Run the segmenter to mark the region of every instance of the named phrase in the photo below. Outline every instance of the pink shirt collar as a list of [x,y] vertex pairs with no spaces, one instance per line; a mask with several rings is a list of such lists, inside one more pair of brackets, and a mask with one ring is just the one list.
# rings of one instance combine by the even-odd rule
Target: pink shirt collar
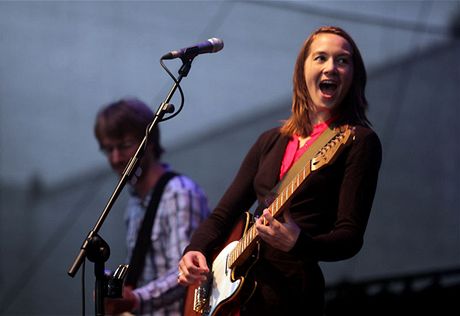
[[286,173],[292,166],[300,157],[310,146],[336,119],[336,117],[332,117],[324,122],[319,123],[313,126],[313,130],[310,137],[307,141],[303,146],[299,148],[299,135],[295,134],[291,138],[287,145],[282,162],[280,170],[280,179],[282,179]]

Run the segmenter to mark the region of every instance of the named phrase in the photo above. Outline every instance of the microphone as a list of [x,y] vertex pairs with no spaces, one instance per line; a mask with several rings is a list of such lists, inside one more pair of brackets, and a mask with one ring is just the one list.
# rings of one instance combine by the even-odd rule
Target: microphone
[[223,48],[224,44],[222,40],[217,38],[211,38],[206,41],[197,44],[197,45],[170,52],[161,57],[161,59],[167,59],[183,58],[190,59],[195,57],[200,54],[209,53],[214,53],[219,51]]

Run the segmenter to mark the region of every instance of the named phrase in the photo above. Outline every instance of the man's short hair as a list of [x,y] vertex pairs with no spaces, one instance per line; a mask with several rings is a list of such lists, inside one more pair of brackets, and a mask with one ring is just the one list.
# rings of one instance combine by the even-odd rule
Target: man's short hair
[[[94,130],[95,135],[100,143],[102,137],[106,137],[118,139],[122,138],[127,134],[132,135],[141,141],[145,135],[148,126],[153,121],[154,115],[153,111],[143,102],[134,98],[130,99],[126,98],[111,103],[101,109],[97,115]],[[153,152],[155,159],[159,159],[164,151],[160,142],[160,134],[158,126],[155,126],[149,136],[149,144],[153,144]]]

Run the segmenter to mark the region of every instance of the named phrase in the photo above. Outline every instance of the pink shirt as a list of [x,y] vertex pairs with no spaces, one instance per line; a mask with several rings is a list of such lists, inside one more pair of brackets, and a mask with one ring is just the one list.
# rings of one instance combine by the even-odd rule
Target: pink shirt
[[319,123],[313,126],[313,130],[310,137],[307,141],[303,146],[299,148],[299,137],[296,133],[291,138],[286,148],[282,162],[281,166],[280,175],[280,179],[282,179],[286,173],[292,166],[302,155],[310,146],[328,127],[335,119],[335,117],[329,119],[325,122]]

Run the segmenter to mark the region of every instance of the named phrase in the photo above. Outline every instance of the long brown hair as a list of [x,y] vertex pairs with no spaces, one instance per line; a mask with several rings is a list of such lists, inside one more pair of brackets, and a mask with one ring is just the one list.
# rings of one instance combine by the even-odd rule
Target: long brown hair
[[296,134],[305,137],[309,136],[312,131],[312,124],[310,118],[310,113],[313,109],[310,96],[305,82],[304,67],[305,61],[309,54],[311,45],[318,35],[324,33],[334,34],[342,37],[348,41],[352,48],[352,59],[354,69],[352,83],[344,99],[337,109],[338,123],[361,124],[367,126],[371,125],[366,116],[366,112],[368,105],[365,95],[365,89],[367,77],[366,71],[362,57],[357,46],[349,34],[339,27],[333,26],[323,26],[314,31],[310,35],[305,41],[298,55],[294,69],[293,82],[292,112],[290,117],[286,120],[281,128],[282,134],[290,136]]

